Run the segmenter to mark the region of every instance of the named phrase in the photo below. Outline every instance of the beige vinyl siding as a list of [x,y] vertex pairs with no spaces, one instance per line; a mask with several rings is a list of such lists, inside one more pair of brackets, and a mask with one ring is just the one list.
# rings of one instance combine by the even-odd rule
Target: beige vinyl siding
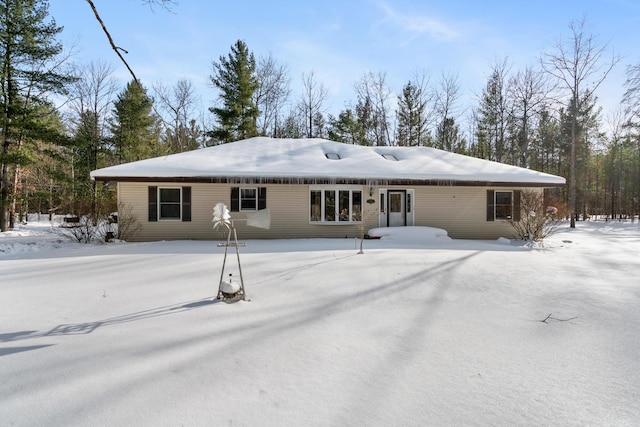
[[[227,236],[226,231],[213,231],[212,214],[214,206],[221,201],[230,207],[230,188],[239,185],[198,183],[158,183],[150,182],[140,183],[120,182],[118,186],[119,201],[129,206],[142,226],[142,230],[134,240],[144,241],[188,239],[224,240]],[[452,238],[478,239],[495,239],[499,237],[513,237],[513,229],[507,221],[486,221],[486,193],[487,189],[502,190],[513,190],[515,188],[443,186],[390,186],[386,189],[415,189],[414,204],[415,225],[444,228]],[[249,185],[245,187],[267,187],[267,203],[271,216],[271,226],[268,230],[246,226],[242,220],[246,218],[247,212],[234,212],[230,215],[235,222],[239,239],[274,239],[323,237],[330,238],[352,238],[360,236],[361,224],[317,224],[309,222],[309,184],[269,184],[265,185]],[[190,222],[171,220],[148,221],[148,186],[169,187],[191,186],[192,190],[192,218]],[[373,188],[374,197],[369,197],[369,186],[362,186],[365,230],[379,226],[378,187]],[[374,198],[375,204],[365,203],[370,198]]]
[[[131,211],[138,219],[142,226],[141,232],[132,240],[145,241],[187,239],[209,239],[222,240],[227,238],[227,231],[213,230],[212,217],[213,207],[220,202],[230,206],[230,188],[239,185],[223,184],[208,184],[196,183],[186,184],[145,182],[141,183],[120,182],[118,186],[119,201],[131,207]],[[272,184],[268,185],[249,185],[245,187],[267,187],[267,207],[270,211],[271,219],[270,230],[246,226],[244,220],[247,216],[247,212],[234,212],[230,215],[235,222],[239,239],[272,239],[326,237],[354,237],[360,235],[360,227],[356,224],[323,225],[309,223],[309,186],[293,184]],[[192,218],[190,222],[171,220],[148,221],[148,186],[169,187],[191,186],[192,190]],[[371,218],[371,226],[375,226],[375,218]],[[364,209],[371,209],[366,204]]]
[[[138,183],[120,182],[118,186],[118,192],[119,202],[131,207],[131,211],[136,217],[142,226],[141,232],[132,240],[139,241],[148,241],[186,239],[213,239],[217,237],[212,227],[212,214],[215,203],[211,202],[222,197],[223,190],[210,184],[156,183]],[[148,186],[167,187],[184,187],[188,186],[192,188],[191,202],[192,220],[188,222],[173,220],[159,220],[155,222],[148,222]],[[224,196],[229,200],[229,193]]]
[[[483,187],[446,187],[426,186],[424,187],[415,187],[415,219],[416,225],[429,226],[445,229],[451,238],[478,239],[496,239],[500,237],[514,238],[514,230],[508,221],[501,220],[491,221],[486,221],[487,199],[487,189],[510,191],[519,189],[517,188]],[[543,192],[542,189],[527,189],[530,190]]]

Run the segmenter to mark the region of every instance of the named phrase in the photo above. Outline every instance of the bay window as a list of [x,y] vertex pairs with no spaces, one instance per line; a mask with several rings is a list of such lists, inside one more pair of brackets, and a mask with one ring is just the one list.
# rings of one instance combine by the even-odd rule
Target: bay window
[[362,221],[362,188],[349,186],[313,186],[310,190],[310,195],[309,200],[310,204],[309,217],[311,223],[352,223]]

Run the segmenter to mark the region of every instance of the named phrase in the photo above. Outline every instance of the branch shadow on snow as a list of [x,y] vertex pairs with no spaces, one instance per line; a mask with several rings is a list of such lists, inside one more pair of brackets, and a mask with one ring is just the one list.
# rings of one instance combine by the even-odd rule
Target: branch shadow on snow
[[[209,297],[203,299],[164,306],[96,321],[81,323],[61,324],[46,332],[28,331],[0,334],[0,342],[10,342],[23,340],[56,336],[79,335],[89,334],[102,327],[126,323],[179,313],[206,306],[218,303],[221,301],[213,298],[215,297]],[[0,349],[0,355],[2,355],[2,349]]]
[[[178,246],[180,254],[199,255],[222,255],[225,251],[217,245],[225,240],[212,239],[210,240],[170,240],[150,242],[129,242],[84,244],[69,242],[55,246],[35,247],[31,250],[21,250],[4,254],[0,251],[0,259],[38,260],[68,258],[80,259],[98,255],[129,255],[133,256],[171,254],[175,254]],[[517,241],[507,245],[504,241],[492,240],[437,239],[422,239],[384,238],[382,239],[367,239],[364,243],[364,250],[381,249],[415,249],[506,251],[529,250]],[[270,239],[238,239],[245,244],[239,252],[249,254],[345,250],[346,251],[357,251],[361,241],[352,237],[330,238]],[[4,243],[21,244],[17,237],[14,241],[5,240]]]
[[53,346],[53,344],[50,344],[46,345],[36,345],[32,346],[12,347],[0,348],[0,357],[16,353],[28,351],[35,350],[42,348]]
[[[210,329],[192,334],[177,334],[168,341],[158,342],[144,348],[145,354],[161,357],[173,351],[178,351],[186,357],[174,359],[166,369],[176,368],[175,363],[186,366],[203,359],[208,361],[215,360],[217,355],[241,352],[249,348],[266,344],[277,346],[280,342],[286,342],[291,333],[315,324],[322,324],[329,315],[346,314],[358,309],[363,304],[375,304],[384,299],[388,293],[407,293],[434,280],[433,291],[420,302],[426,303],[411,327],[414,331],[423,328],[428,324],[433,313],[440,305],[452,282],[446,279],[458,268],[482,252],[462,254],[451,260],[434,264],[400,277],[372,282],[366,289],[350,289],[344,294],[335,294],[325,298],[313,300],[311,305],[296,307],[292,311],[267,309],[265,318],[237,316],[238,310],[227,311],[235,319],[229,328]],[[212,310],[220,307],[208,298],[174,304],[92,322],[60,325],[46,332],[25,331],[1,335],[6,341],[15,341],[32,338],[78,334],[89,334],[101,327],[135,322],[140,320],[169,315],[211,305]],[[105,384],[100,393],[121,393],[122,389],[137,390],[157,379],[158,371],[154,369],[140,371],[114,384]],[[381,364],[378,372],[367,372],[366,377],[371,378],[389,369],[389,359],[393,357],[393,348],[386,356],[387,364]],[[212,348],[208,346],[205,351],[197,345],[204,341],[221,343]],[[68,363],[72,364],[83,358],[82,351],[72,355]],[[383,398],[381,389],[373,398],[377,400]],[[83,398],[81,405],[86,406],[88,401]],[[401,342],[407,338],[398,336]]]
[[[347,312],[358,304],[352,306],[352,302],[361,302],[373,299],[386,293],[406,291],[418,285],[414,279],[420,277],[425,279],[466,261],[480,252],[475,252],[465,256],[443,263],[426,271],[422,271],[405,277],[401,280],[383,283],[365,290],[359,290],[346,297],[342,296],[339,301],[330,300],[300,312],[293,320],[289,317],[282,322],[276,322],[276,328],[288,329],[321,318],[328,312]],[[30,331],[23,331],[0,334],[0,342],[10,342],[47,337],[90,334],[99,328],[175,314],[194,309],[219,303],[221,301],[211,297],[159,307],[95,321],[78,323],[61,324],[46,332]],[[305,268],[311,268],[326,262],[321,262],[303,266]],[[245,329],[242,325],[239,329]],[[344,303],[349,300],[349,304]]]
[[[233,351],[232,347],[250,343],[254,344],[260,340],[269,339],[276,335],[286,335],[290,330],[323,320],[329,315],[344,314],[357,309],[363,304],[372,303],[384,298],[389,294],[393,294],[409,292],[414,288],[420,286],[437,276],[450,273],[482,252],[478,251],[461,256],[457,258],[399,278],[381,283],[366,289],[362,289],[320,300],[315,305],[302,307],[292,312],[275,312],[267,321],[263,319],[256,322],[244,323],[213,334],[210,338],[240,334],[241,338],[225,347],[228,351]],[[425,302],[425,310],[431,309],[429,315],[433,315],[433,310],[442,302],[450,281],[440,279]]]

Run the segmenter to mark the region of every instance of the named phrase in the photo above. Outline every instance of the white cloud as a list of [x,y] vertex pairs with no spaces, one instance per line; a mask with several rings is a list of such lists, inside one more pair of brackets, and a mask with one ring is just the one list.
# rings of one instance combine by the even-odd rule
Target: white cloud
[[402,29],[417,36],[422,35],[426,35],[438,41],[450,41],[458,38],[460,34],[455,28],[447,23],[427,16],[413,15],[404,13],[392,8],[389,4],[382,0],[376,0],[375,5],[382,10],[385,16],[384,21]]

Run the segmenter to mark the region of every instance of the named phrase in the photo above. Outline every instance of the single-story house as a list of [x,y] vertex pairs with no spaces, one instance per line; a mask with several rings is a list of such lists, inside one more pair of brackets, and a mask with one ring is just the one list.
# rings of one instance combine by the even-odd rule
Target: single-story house
[[[142,228],[135,240],[144,241],[182,239],[221,239],[221,232],[212,228],[213,209],[220,201],[228,206],[239,237],[245,239],[339,237],[358,237],[362,231],[377,227],[430,226],[445,229],[452,238],[490,239],[514,236],[509,221],[519,215],[520,190],[527,189],[542,192],[544,188],[565,186],[565,178],[527,169],[470,157],[427,147],[364,146],[352,145],[321,139],[278,139],[257,137],[226,144],[99,169],[92,172],[91,177],[96,180],[117,183],[118,203],[136,217]],[[270,229],[250,227],[242,220],[252,213],[269,208],[271,220]]]

